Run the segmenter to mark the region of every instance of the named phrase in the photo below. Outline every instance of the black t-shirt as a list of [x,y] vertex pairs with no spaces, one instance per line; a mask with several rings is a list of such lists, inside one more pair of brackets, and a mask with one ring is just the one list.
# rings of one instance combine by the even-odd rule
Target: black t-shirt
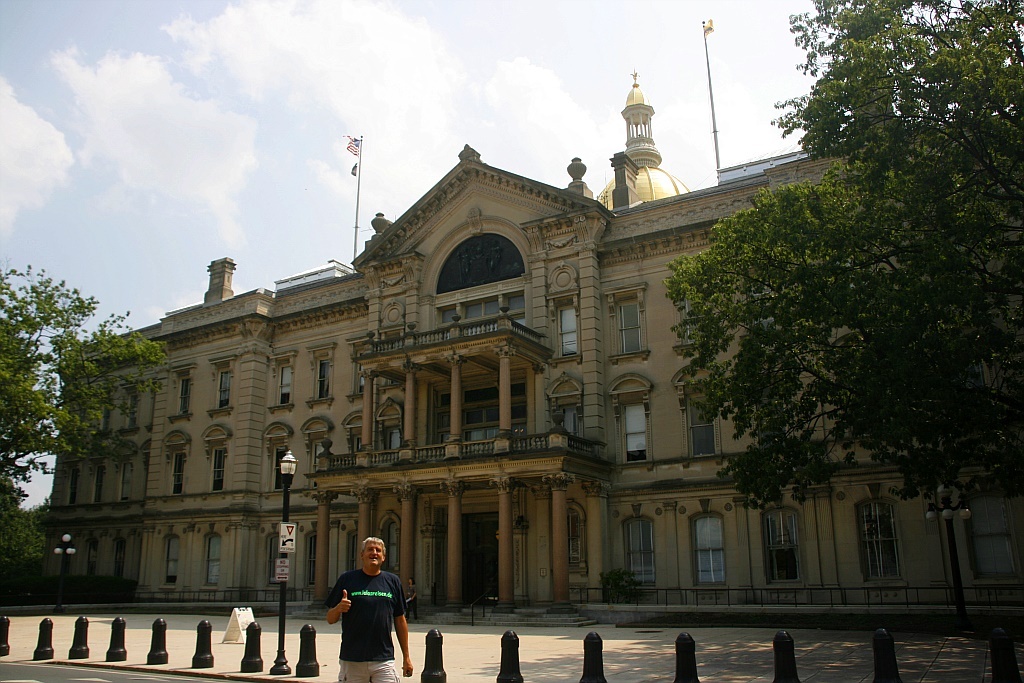
[[405,610],[401,581],[397,575],[383,571],[373,577],[358,569],[344,572],[339,578],[325,602],[328,608],[335,606],[342,600],[342,590],[347,590],[351,605],[349,611],[341,615],[342,635],[340,659],[347,661],[387,661],[395,659],[393,642],[391,636],[394,617],[404,616]]

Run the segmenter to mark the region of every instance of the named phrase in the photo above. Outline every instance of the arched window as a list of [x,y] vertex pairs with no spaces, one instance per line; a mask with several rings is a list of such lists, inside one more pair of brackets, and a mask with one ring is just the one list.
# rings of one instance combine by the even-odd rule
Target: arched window
[[625,538],[627,566],[634,574],[637,580],[646,584],[653,584],[655,579],[653,531],[653,525],[648,519],[634,518],[625,523]]
[[219,584],[220,571],[221,537],[218,535],[212,535],[207,537],[206,546],[206,584],[215,585]]
[[460,244],[447,259],[440,272],[437,289],[438,294],[455,291],[472,287],[522,276],[525,271],[522,255],[513,243],[505,237],[494,233],[485,233],[471,237]]
[[858,506],[859,535],[861,540],[862,558],[864,565],[865,578],[870,579],[892,578],[900,576],[900,559],[894,506],[883,502],[868,502]]
[[389,571],[396,572],[398,571],[400,559],[399,550],[399,526],[397,522],[390,520],[384,523],[382,539],[385,541],[385,561]]
[[986,495],[970,499],[970,509],[972,513],[969,526],[973,565],[976,574],[988,576],[1009,575],[1015,573],[1010,527],[1005,504],[1005,500],[1002,496]]
[[797,518],[796,514],[789,510],[772,510],[764,514],[763,521],[764,534],[763,538],[766,562],[767,581],[786,581],[800,579],[798,544],[799,540]]
[[126,554],[126,539],[117,539],[114,544],[114,559],[113,572],[115,577],[124,577],[125,562]]
[[170,584],[176,583],[178,575],[179,543],[178,537],[167,537],[165,544],[165,583]]
[[693,523],[694,552],[698,583],[721,583],[725,581],[723,530],[722,519],[710,515],[696,518]]

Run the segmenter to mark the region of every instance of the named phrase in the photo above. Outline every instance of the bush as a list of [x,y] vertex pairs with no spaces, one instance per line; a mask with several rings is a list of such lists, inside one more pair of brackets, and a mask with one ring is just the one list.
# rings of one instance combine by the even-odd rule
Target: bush
[[[67,604],[132,603],[137,581],[111,576],[84,576],[73,575],[65,577],[62,602]],[[58,575],[43,576],[35,575],[24,575],[0,580],[0,605],[36,605],[56,603],[59,579]]]
[[641,585],[632,571],[620,568],[601,573],[601,582],[604,593],[604,598],[607,603],[637,602],[639,597],[639,589]]

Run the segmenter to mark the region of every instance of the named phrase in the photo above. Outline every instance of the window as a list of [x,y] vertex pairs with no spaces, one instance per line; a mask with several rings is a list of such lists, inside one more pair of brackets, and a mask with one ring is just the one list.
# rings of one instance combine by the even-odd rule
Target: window
[[1009,523],[1004,498],[995,496],[980,496],[970,500],[970,509],[972,513],[969,526],[974,572],[979,575],[1009,575],[1015,572]]
[[571,307],[558,309],[559,319],[560,349],[561,356],[569,356],[578,354],[577,329],[577,318],[575,309]]
[[632,353],[641,351],[640,307],[638,302],[621,304],[618,308],[618,318],[620,342],[620,353]]
[[499,300],[496,296],[495,298],[465,304],[464,308],[465,312],[465,320],[495,315],[499,312]]
[[133,470],[133,463],[125,461],[121,465],[120,500],[123,501],[130,499],[131,495],[131,491]]
[[77,501],[78,486],[80,474],[80,470],[77,468],[73,468],[69,471],[68,486],[68,505],[74,505]]
[[787,510],[775,510],[764,514],[764,542],[765,546],[767,579],[771,581],[799,580],[798,534],[797,517],[795,513]]
[[212,535],[207,538],[206,547],[206,584],[215,585],[219,583],[220,571],[220,561],[221,539],[219,535]]
[[191,378],[187,376],[179,378],[179,406],[178,413],[183,415],[189,413],[190,407],[191,383]]
[[626,461],[642,461],[647,459],[647,418],[644,404],[636,403],[623,406],[626,453]]
[[117,539],[114,544],[114,555],[113,570],[114,576],[121,578],[124,577],[125,560],[126,552],[126,543],[125,539]]
[[385,523],[382,538],[385,543],[385,559],[389,571],[398,572],[400,558],[399,553],[399,526],[397,522],[393,521],[389,521]]
[[279,583],[276,578],[276,574],[275,570],[276,564],[276,560],[280,557],[279,542],[279,538],[276,534],[267,538],[269,563],[268,564],[268,583],[273,584]]
[[710,455],[715,453],[715,437],[714,418],[706,415],[698,405],[695,399],[689,398],[686,402],[687,418],[690,442],[690,456]]
[[111,409],[107,407],[102,410],[101,425],[101,431],[106,432],[110,430],[111,417],[112,413]]
[[[463,393],[463,425],[462,440],[467,441],[481,441],[495,438],[498,434],[500,417],[499,410],[498,386],[467,388]],[[521,382],[514,382],[510,388],[511,398],[512,435],[525,435],[527,414],[526,395],[526,384]],[[450,412],[451,398],[450,393],[443,393],[438,398],[438,410],[435,412],[437,443],[445,442],[450,426]]]
[[384,448],[390,450],[396,450],[402,447],[402,436],[401,429],[396,427],[391,427],[386,429]]
[[894,509],[890,504],[879,502],[871,502],[861,505],[858,509],[859,528],[866,578],[871,579],[892,578],[900,576],[900,568]]
[[91,576],[97,574],[98,548],[99,543],[97,539],[88,539],[86,546],[86,574]]
[[213,449],[212,458],[212,480],[211,491],[223,491],[224,487],[225,468],[226,456],[226,448],[221,447]]
[[567,432],[574,435],[580,435],[580,423],[578,406],[574,404],[560,406],[563,413],[563,425]]
[[173,455],[172,478],[172,494],[181,494],[183,491],[183,480],[185,460],[185,452],[178,452]]
[[580,565],[583,561],[583,527],[580,513],[577,509],[570,507],[567,514],[569,564],[575,566]]
[[128,402],[126,416],[126,426],[130,429],[137,427],[138,407],[138,394],[132,392],[128,397]]
[[287,452],[288,450],[287,446],[276,446],[275,449],[274,474],[274,490],[280,490],[283,488],[282,481],[282,476],[280,468],[280,464],[283,457]]
[[293,375],[293,368],[289,365],[280,366],[280,371],[278,397],[278,405],[286,405],[291,403]]
[[694,520],[694,547],[697,582],[702,584],[711,583],[723,583],[725,579],[724,554],[722,521],[719,517],[705,516]]
[[179,539],[176,537],[170,537],[166,539],[165,554],[165,583],[170,584],[176,583],[178,574],[179,544]]
[[316,366],[316,378],[315,399],[327,399],[330,395],[330,368],[331,364],[329,359],[318,359]]
[[231,386],[232,374],[230,370],[226,370],[219,373],[218,390],[218,397],[217,408],[227,408],[230,404]]
[[306,577],[307,585],[315,585],[316,579],[316,556],[317,534],[311,534],[306,537]]
[[103,491],[106,468],[106,465],[97,465],[95,471],[93,502],[97,503],[102,502],[103,496]]
[[626,556],[628,568],[641,583],[650,584],[655,582],[653,533],[653,524],[647,519],[632,519],[625,524],[626,542]]

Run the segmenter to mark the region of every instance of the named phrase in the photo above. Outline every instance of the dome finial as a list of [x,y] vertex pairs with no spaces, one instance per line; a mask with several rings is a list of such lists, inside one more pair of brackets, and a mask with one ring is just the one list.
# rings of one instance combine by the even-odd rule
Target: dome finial
[[639,75],[637,71],[634,69],[633,73],[631,75],[634,81],[633,86],[634,88],[638,88],[638,79]]

